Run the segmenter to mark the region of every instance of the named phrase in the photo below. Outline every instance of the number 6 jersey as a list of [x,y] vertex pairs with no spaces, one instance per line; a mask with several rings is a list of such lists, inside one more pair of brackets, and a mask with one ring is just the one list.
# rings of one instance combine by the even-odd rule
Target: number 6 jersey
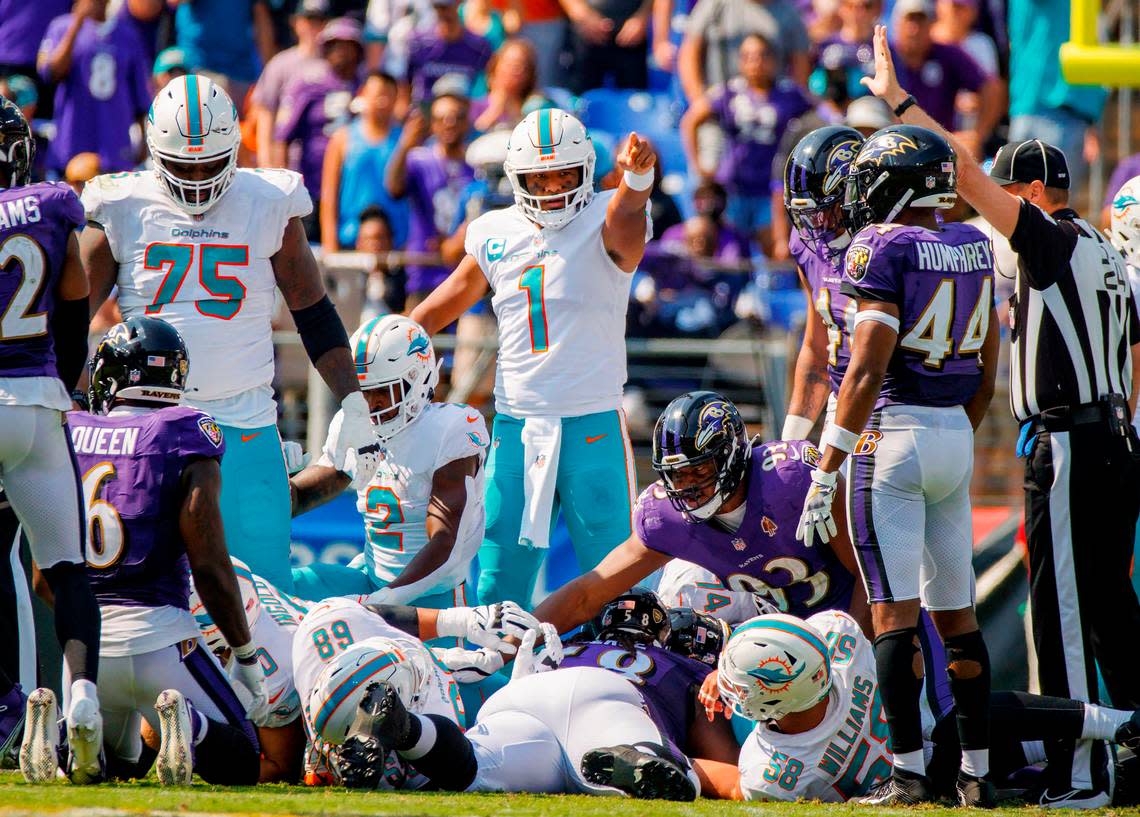
[[163,318],[178,329],[187,344],[191,364],[187,382],[187,402],[209,412],[220,424],[247,427],[272,425],[277,421],[271,386],[274,370],[271,323],[276,283],[270,259],[279,251],[289,219],[308,215],[313,205],[299,175],[288,170],[237,170],[231,188],[203,215],[193,217],[173,203],[154,172],[134,172],[98,176],[86,185],[82,197],[87,219],[103,230],[119,268],[117,280],[120,308],[125,319],[139,314]]

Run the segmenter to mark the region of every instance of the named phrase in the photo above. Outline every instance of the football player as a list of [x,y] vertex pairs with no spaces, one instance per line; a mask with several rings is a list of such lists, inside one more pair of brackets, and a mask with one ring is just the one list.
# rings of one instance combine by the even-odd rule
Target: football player
[[363,558],[351,566],[315,564],[293,570],[297,595],[315,601],[334,596],[370,595],[372,603],[409,604],[436,609],[464,605],[467,595],[465,580],[484,533],[483,489],[485,452],[490,440],[481,413],[465,405],[431,402],[438,379],[438,365],[430,339],[419,325],[404,316],[388,315],[368,321],[355,332],[351,341],[358,378],[377,434],[384,444],[383,456],[374,474],[355,475],[355,458],[337,461],[336,445],[343,416],[339,412],[331,422],[328,439],[318,461],[290,478],[294,514],[301,514],[341,494],[351,484],[357,491],[357,507],[364,519],[366,545]]
[[731,590],[711,571],[695,563],[679,558],[673,558],[664,567],[655,590],[664,602],[679,608],[690,608],[702,614],[709,615],[729,624],[737,624],[763,613],[777,611],[774,607],[758,594],[747,590]]
[[914,667],[920,605],[929,611],[947,652],[947,671],[963,748],[958,794],[961,805],[992,806],[994,793],[988,774],[989,659],[974,611],[973,541],[969,488],[972,471],[974,430],[982,420],[995,388],[998,334],[993,295],[993,255],[989,240],[973,226],[941,222],[935,213],[956,203],[955,153],[943,137],[922,127],[900,125],[880,130],[867,139],[849,168],[845,207],[855,235],[846,251],[843,291],[856,301],[851,356],[838,394],[835,418],[822,435],[822,459],[813,472],[796,535],[809,547],[817,534],[824,543],[837,528],[832,512],[841,464],[853,454],[846,492],[846,513],[872,610],[878,671],[895,757],[892,776],[860,800],[873,805],[914,804],[931,798],[922,747],[919,682]]
[[[141,761],[140,720],[162,735],[155,769],[162,785],[188,784],[194,770],[210,783],[251,784],[258,780],[258,742],[250,718],[260,722],[266,711],[265,677],[242,608],[241,595],[226,551],[218,498],[225,441],[211,416],[180,405],[189,367],[185,344],[175,328],[157,318],[135,317],[113,327],[102,340],[91,360],[89,397],[92,413],[72,412],[68,423],[86,500],[87,570],[102,616],[101,653],[103,742],[115,776],[144,775],[152,757]],[[29,717],[22,752],[34,761],[32,779],[42,783],[54,777],[56,730],[54,694],[43,688],[29,696]],[[188,603],[190,573],[205,607],[234,650],[232,673],[229,677],[202,643]],[[246,695],[249,714],[231,686],[231,682]]]
[[222,511],[230,551],[286,592],[292,589],[289,554],[290,526],[288,479],[277,428],[272,386],[274,370],[271,323],[275,290],[280,288],[309,357],[341,405],[342,420],[329,444],[338,467],[354,449],[358,476],[365,479],[376,464],[374,431],[357,383],[344,328],[327,294],[300,221],[313,207],[300,175],[286,170],[237,169],[240,135],[236,109],[224,90],[205,75],[191,74],[173,80],[154,98],[144,130],[154,170],[98,176],[87,184],[82,195],[88,223],[79,244],[91,288],[92,309],[98,309],[116,284],[123,317],[154,316],[166,319],[184,335],[195,366],[187,385],[186,402],[212,415],[221,427],[228,452],[223,462]]
[[[85,358],[88,321],[88,288],[80,263],[75,229],[82,226],[82,207],[66,184],[30,183],[35,140],[19,107],[0,97],[0,435],[0,482],[56,600],[55,628],[71,683],[66,718],[68,735],[73,749],[67,772],[74,783],[92,782],[102,775],[98,757],[102,736],[95,682],[99,660],[99,612],[84,570],[83,507],[64,416],[71,406],[69,393],[79,379]],[[13,676],[20,653],[17,621],[0,620],[0,645],[8,671],[0,670],[0,754],[6,754],[18,737],[26,698]],[[28,759],[24,775],[35,778],[42,759]]]
[[[785,615],[764,615],[736,628],[721,654],[716,675],[706,680],[702,693],[713,709],[734,713],[755,723],[734,767],[697,760],[697,765],[711,783],[705,794],[733,799],[804,800],[842,802],[860,795],[891,775],[893,761],[875,650],[852,619],[840,611],[825,611],[805,620]],[[1045,759],[1041,741],[1111,740],[1130,747],[1140,744],[1140,712],[1126,712],[1077,701],[1003,691],[992,696],[990,713],[994,727],[992,776],[999,782],[1026,766]],[[961,751],[955,719],[951,713],[937,721],[923,721],[924,749],[937,791],[954,795]]]
[[430,334],[439,333],[490,291],[500,334],[495,393],[496,410],[488,466],[486,536],[480,552],[479,598],[512,599],[528,607],[547,548],[551,521],[562,509],[581,569],[590,569],[630,534],[630,514],[635,492],[632,453],[620,405],[626,376],[625,319],[631,283],[651,229],[646,209],[653,182],[655,152],[645,140],[632,133],[614,161],[625,173],[617,190],[593,193],[594,148],[589,135],[579,120],[559,109],[531,112],[511,133],[504,169],[513,189],[515,205],[481,215],[468,226],[464,245],[467,253],[450,277],[410,313]]
[[[341,767],[348,785],[369,785],[380,775],[384,753],[394,750],[439,789],[454,791],[516,791],[610,795],[621,793],[640,798],[694,800],[700,785],[683,751],[734,757],[736,746],[723,721],[693,717],[692,691],[713,669],[707,662],[666,649],[670,634],[670,615],[653,592],[636,587],[609,603],[601,614],[597,633],[590,642],[567,645],[559,668],[540,674],[545,659],[530,660],[536,636],[528,634],[518,655],[511,682],[487,701],[473,727],[464,735],[448,720],[409,713],[390,684],[371,684],[341,753]],[[549,624],[542,624],[547,653],[557,637]]]

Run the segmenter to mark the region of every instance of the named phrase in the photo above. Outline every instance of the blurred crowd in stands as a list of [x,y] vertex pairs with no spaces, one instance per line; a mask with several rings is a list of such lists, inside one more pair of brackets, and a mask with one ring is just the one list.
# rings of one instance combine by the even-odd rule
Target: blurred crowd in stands
[[[1102,88],[1068,86],[1060,76],[1056,47],[1068,38],[1068,0],[594,0],[0,0],[0,92],[23,108],[40,138],[36,174],[80,187],[97,173],[129,171],[146,164],[141,126],[155,91],[189,72],[206,73],[226,87],[242,115],[244,166],[287,166],[301,172],[316,206],[306,225],[310,240],[326,254],[353,249],[382,254],[365,290],[366,312],[405,311],[424,297],[462,256],[465,224],[485,210],[511,204],[511,189],[501,169],[508,133],[531,110],[551,105],[575,111],[592,133],[598,155],[596,177],[602,187],[617,184],[612,158],[631,129],[651,138],[660,156],[652,209],[655,238],[632,286],[630,335],[714,337],[738,319],[789,322],[788,312],[804,308],[794,274],[785,274],[789,226],[782,205],[783,159],[801,134],[821,124],[844,121],[868,134],[891,122],[891,115],[858,81],[873,71],[871,37],[875,22],[887,22],[901,82],[934,117],[983,157],[1006,139],[1043,138],[1067,151],[1077,190],[1100,146],[1095,133],[1108,93]],[[1140,155],[1123,159],[1106,193],[1110,200],[1120,182],[1140,171]],[[489,308],[468,315],[473,334],[486,334]],[[781,288],[789,309],[776,308]]]

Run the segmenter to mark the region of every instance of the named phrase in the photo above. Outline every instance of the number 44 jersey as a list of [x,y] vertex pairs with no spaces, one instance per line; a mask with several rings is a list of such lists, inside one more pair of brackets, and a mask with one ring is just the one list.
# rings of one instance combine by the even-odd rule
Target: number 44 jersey
[[86,185],[82,197],[87,219],[103,229],[118,267],[119,304],[124,318],[143,314],[164,319],[179,329],[187,345],[191,364],[187,382],[187,402],[208,411],[221,424],[255,428],[277,422],[271,386],[274,367],[271,323],[276,282],[270,259],[279,251],[289,219],[307,215],[313,206],[299,175],[290,171],[238,169],[230,189],[201,217],[188,214],[173,203],[154,172],[131,172],[98,176]]

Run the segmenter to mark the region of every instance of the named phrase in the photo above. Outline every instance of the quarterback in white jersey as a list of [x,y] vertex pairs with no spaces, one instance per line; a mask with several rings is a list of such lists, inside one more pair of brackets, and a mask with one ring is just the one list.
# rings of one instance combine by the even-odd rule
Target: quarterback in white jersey
[[441,608],[462,605],[466,599],[465,582],[469,567],[484,537],[483,462],[489,438],[481,413],[464,405],[431,402],[438,368],[429,337],[414,321],[396,314],[367,321],[353,336],[352,343],[359,379],[383,445],[378,468],[370,478],[354,479],[355,462],[351,455],[338,469],[333,445],[343,416],[337,413],[318,461],[293,477],[294,514],[302,513],[340,494],[351,485],[356,489],[358,510],[363,514],[366,542],[363,557],[348,566],[317,564],[293,570],[297,594],[313,600],[346,595],[371,595],[371,602]]
[[651,227],[646,212],[657,157],[647,142],[632,133],[614,161],[626,174],[616,191],[593,193],[594,148],[584,125],[563,110],[547,109],[531,113],[511,132],[504,169],[514,189],[515,205],[480,216],[465,229],[465,256],[451,276],[411,313],[429,333],[440,332],[490,291],[500,333],[493,442],[489,465],[487,536],[480,553],[480,598],[510,598],[527,605],[548,544],[550,522],[561,506],[582,570],[589,570],[630,533],[630,512],[635,494],[631,454],[620,404],[626,375],[624,329],[632,273],[640,262]]
[[326,293],[300,221],[313,207],[299,175],[286,170],[248,170],[235,167],[240,138],[235,106],[222,89],[206,77],[192,74],[175,79],[158,93],[147,116],[146,137],[155,170],[99,176],[87,184],[82,199],[89,225],[80,240],[81,257],[91,284],[91,309],[97,309],[117,285],[122,316],[155,315],[174,325],[185,339],[194,367],[189,376],[185,401],[211,414],[218,422],[226,442],[221,503],[229,549],[278,586],[290,590],[288,483],[278,435],[272,388],[274,365],[271,322],[276,287],[280,289],[311,359],[343,407],[345,419],[332,445],[339,465],[351,449],[363,450],[357,468],[374,466],[370,447],[376,443],[348,354],[348,337]]

